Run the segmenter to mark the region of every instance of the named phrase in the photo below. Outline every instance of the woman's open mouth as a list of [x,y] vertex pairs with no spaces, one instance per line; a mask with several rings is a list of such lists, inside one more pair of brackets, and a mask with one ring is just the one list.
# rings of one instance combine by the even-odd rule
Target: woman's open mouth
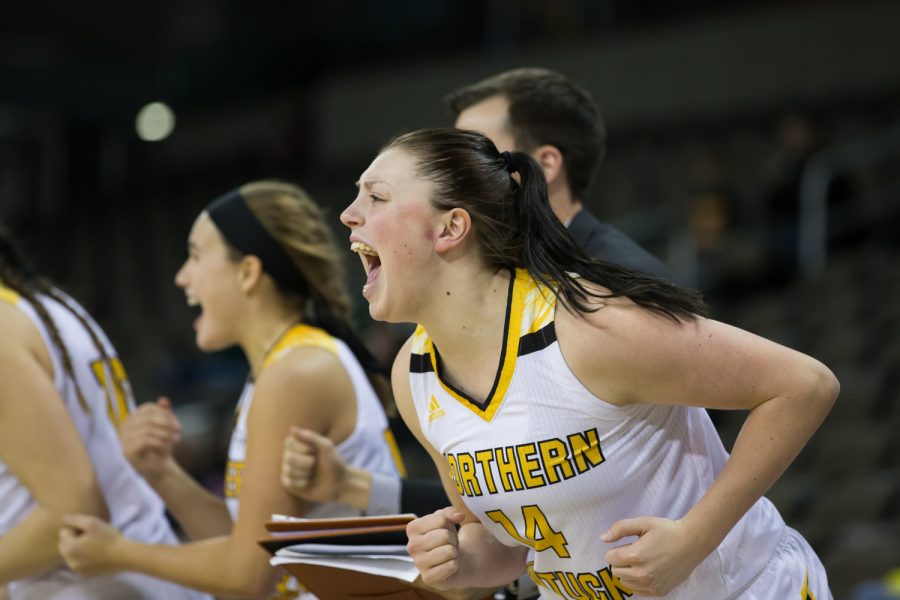
[[187,304],[190,308],[196,312],[196,316],[192,324],[193,328],[195,332],[199,330],[200,324],[203,314],[202,306],[199,301],[189,295],[187,298]]
[[381,261],[377,252],[370,246],[361,242],[352,242],[350,250],[360,255],[367,278],[366,283],[363,287],[362,292],[364,296],[368,295],[379,276],[381,271]]

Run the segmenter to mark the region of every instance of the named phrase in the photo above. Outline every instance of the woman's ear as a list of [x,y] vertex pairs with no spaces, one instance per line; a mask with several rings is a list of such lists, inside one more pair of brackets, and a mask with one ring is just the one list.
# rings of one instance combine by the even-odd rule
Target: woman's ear
[[532,157],[537,161],[544,173],[545,178],[549,187],[561,176],[564,166],[564,160],[562,154],[558,148],[552,145],[544,145],[539,147],[531,153]]
[[441,228],[436,238],[435,245],[435,250],[439,253],[446,252],[458,246],[470,233],[472,226],[471,218],[468,212],[464,209],[457,207],[449,210],[444,213],[441,218]]
[[238,282],[242,291],[248,295],[259,283],[262,277],[263,271],[261,260],[256,255],[246,255],[240,259],[238,267]]

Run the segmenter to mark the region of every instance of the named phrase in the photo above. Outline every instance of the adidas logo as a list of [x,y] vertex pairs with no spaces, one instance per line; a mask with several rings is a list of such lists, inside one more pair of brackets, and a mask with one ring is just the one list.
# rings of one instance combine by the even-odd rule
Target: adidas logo
[[432,395],[429,402],[428,407],[428,421],[430,422],[445,415],[445,411],[442,409],[434,395]]

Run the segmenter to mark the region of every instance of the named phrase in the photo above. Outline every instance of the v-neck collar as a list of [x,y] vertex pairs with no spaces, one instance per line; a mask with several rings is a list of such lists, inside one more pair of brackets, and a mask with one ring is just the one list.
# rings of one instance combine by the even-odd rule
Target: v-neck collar
[[432,367],[439,383],[446,392],[474,413],[487,421],[491,421],[502,403],[513,376],[519,349],[519,341],[525,296],[527,275],[525,271],[515,270],[511,274],[507,297],[502,346],[498,366],[492,387],[483,403],[474,399],[445,380],[442,374],[442,363],[437,349],[429,338],[428,347]]

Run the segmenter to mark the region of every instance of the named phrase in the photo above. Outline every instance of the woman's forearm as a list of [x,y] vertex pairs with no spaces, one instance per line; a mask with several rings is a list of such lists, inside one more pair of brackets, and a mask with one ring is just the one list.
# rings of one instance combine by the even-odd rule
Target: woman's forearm
[[92,480],[83,482],[78,486],[49,498],[46,504],[38,504],[20,521],[0,537],[0,584],[32,575],[56,566],[63,562],[57,548],[57,538],[64,513],[79,512],[92,515],[102,519],[108,519],[108,511],[102,495],[95,482]]
[[192,540],[200,540],[230,534],[232,527],[232,520],[224,501],[204,488],[197,482],[172,459],[169,463],[163,476],[152,482],[153,487],[162,498],[171,514]]
[[62,561],[57,549],[56,539],[61,522],[61,515],[51,512],[38,505],[21,521],[6,533],[0,537],[0,584],[30,576],[59,565]]
[[837,396],[838,384],[832,375],[823,373],[803,394],[773,398],[751,410],[735,442],[731,455],[714,483],[703,497],[683,519],[707,552],[714,550],[742,516],[774,483],[792,462],[827,415]]
[[274,587],[277,571],[268,564],[269,557],[265,550],[254,544],[240,544],[230,537],[223,536],[182,545],[149,545],[122,538],[117,539],[114,551],[116,569],[126,571],[136,571],[185,586],[205,591],[219,596],[236,597],[265,597]]
[[367,470],[347,464],[338,486],[336,501],[343,504],[365,511],[369,505],[373,481],[372,474]]
[[[41,505],[35,506],[26,517],[0,537],[0,585],[19,579],[34,575],[64,563],[57,549],[57,540],[64,512],[82,511],[101,518],[107,518],[105,506],[87,499],[81,503],[69,502],[61,503],[52,510]],[[73,491],[73,496],[78,494]]]

